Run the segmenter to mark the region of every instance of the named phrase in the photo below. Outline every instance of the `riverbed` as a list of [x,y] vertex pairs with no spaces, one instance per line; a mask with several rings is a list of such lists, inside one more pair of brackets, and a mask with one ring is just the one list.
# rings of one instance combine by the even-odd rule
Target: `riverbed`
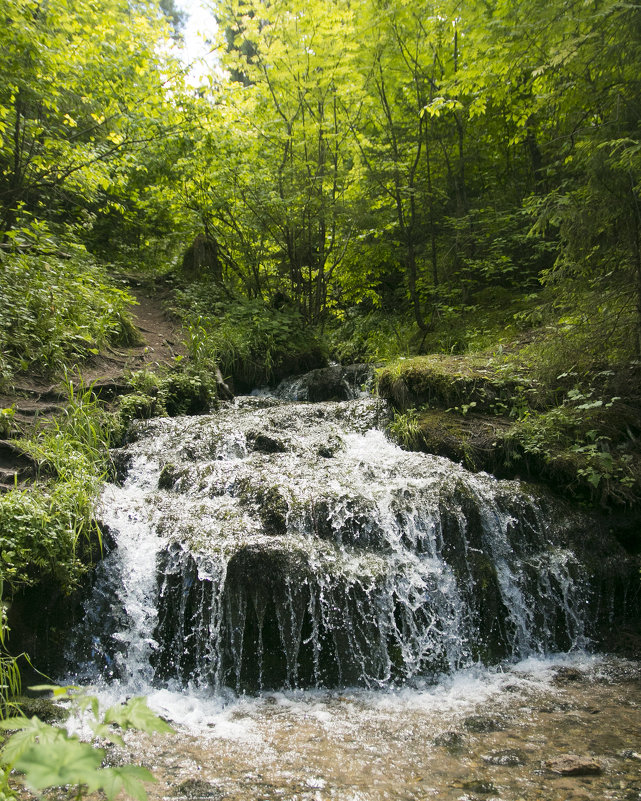
[[[470,669],[445,678],[437,685],[409,689],[333,691],[314,690],[268,693],[255,697],[220,697],[160,690],[150,695],[150,705],[173,722],[177,734],[160,736],[128,735],[128,751],[114,748],[110,754],[114,764],[132,759],[148,766],[159,780],[148,788],[151,800],[209,798],[230,801],[330,801],[418,801],[422,799],[469,801],[488,799],[507,801],[635,801],[641,797],[641,664],[607,657],[580,655],[526,660],[511,667]],[[114,701],[118,689],[112,685],[103,697]],[[576,760],[559,765],[555,760],[568,753]],[[556,770],[574,767],[580,775],[564,775]]]

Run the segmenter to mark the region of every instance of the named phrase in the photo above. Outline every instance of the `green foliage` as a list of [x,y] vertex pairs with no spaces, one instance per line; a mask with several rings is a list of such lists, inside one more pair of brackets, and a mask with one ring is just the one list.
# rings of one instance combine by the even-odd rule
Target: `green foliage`
[[122,439],[131,421],[135,419],[148,419],[159,416],[168,416],[172,417],[185,414],[198,414],[211,411],[217,403],[217,388],[215,376],[216,362],[202,360],[198,362],[186,362],[170,373],[142,371],[133,374],[130,379],[134,392],[120,397],[117,404],[117,411],[115,417],[115,439]]
[[[104,750],[67,733],[64,729],[43,722],[37,717],[14,716],[0,722],[0,728],[13,733],[0,753],[0,762],[5,769],[0,778],[0,799],[18,798],[17,794],[8,783],[9,774],[14,770],[22,774],[21,779],[28,789],[38,792],[50,787],[70,785],[76,788],[75,798],[79,799],[87,794],[101,790],[110,801],[123,793],[128,797],[143,801],[147,798],[143,783],[154,781],[153,775],[145,768],[132,765],[117,767],[102,767],[106,754]],[[52,689],[57,697],[70,697],[76,708],[88,712],[90,716],[89,724],[96,738],[120,745],[124,744],[117,730],[135,729],[148,733],[172,733],[172,728],[149,709],[144,698],[133,698],[123,704],[110,708],[101,716],[97,699],[90,696],[75,696],[66,688],[41,687],[33,689]]]
[[636,451],[634,430],[638,430],[640,421],[632,409],[628,409],[619,397],[597,397],[594,390],[575,387],[566,392],[563,402],[554,408],[539,412],[532,411],[519,422],[510,435],[512,442],[520,448],[526,457],[533,456],[540,460],[542,470],[553,479],[559,474],[566,484],[567,490],[578,496],[604,506],[637,505],[641,500],[641,462]]
[[415,409],[411,409],[406,412],[396,412],[388,428],[390,434],[400,445],[408,449],[412,449],[417,447],[420,439],[421,432],[418,420],[418,411]]
[[320,344],[313,331],[306,327],[301,314],[297,308],[288,303],[277,309],[258,299],[251,300],[240,297],[226,298],[218,288],[195,283],[176,294],[177,309],[189,332],[188,346],[192,363],[196,370],[212,373],[218,364],[224,377],[233,376],[240,387],[247,388],[266,383],[288,372],[294,372],[317,366],[323,358]]
[[34,584],[46,577],[54,578],[64,591],[68,591],[76,585],[84,571],[93,548],[100,547],[100,532],[93,517],[94,503],[101,478],[108,468],[108,449],[113,432],[114,420],[93,396],[90,389],[81,385],[78,389],[68,377],[67,381],[68,401],[64,410],[55,418],[31,433],[30,437],[19,442],[22,449],[36,460],[43,476],[51,476],[50,480],[28,489],[15,489],[0,496],[0,579],[4,579],[8,588]]
[[75,586],[86,569],[85,561],[80,558],[79,544],[83,539],[95,543],[99,535],[92,518],[94,493],[81,481],[65,481],[57,483],[52,489],[11,490],[0,497],[0,548],[2,553],[0,572],[8,588],[14,589],[22,585],[31,585],[52,577],[66,592]]
[[[10,654],[7,649],[7,642],[9,631],[7,619],[7,611],[3,599],[3,582],[0,577],[0,720],[4,719],[13,709],[12,699],[19,695],[21,690],[21,676],[18,663],[18,659]],[[0,782],[0,795],[1,793],[1,780]]]
[[405,316],[395,315],[377,310],[363,313],[356,309],[348,309],[340,318],[328,325],[326,334],[331,356],[342,363],[372,362],[377,363],[409,355],[412,341],[416,330],[412,323]]
[[[16,252],[0,253],[0,386],[7,385],[16,374],[28,372],[49,375],[60,371],[68,364],[98,352],[99,348],[109,343],[126,344],[133,341],[135,336],[128,309],[133,300],[125,291],[114,286],[104,270],[96,265],[83,249],[76,248],[70,258]],[[44,245],[41,236],[38,244]]]

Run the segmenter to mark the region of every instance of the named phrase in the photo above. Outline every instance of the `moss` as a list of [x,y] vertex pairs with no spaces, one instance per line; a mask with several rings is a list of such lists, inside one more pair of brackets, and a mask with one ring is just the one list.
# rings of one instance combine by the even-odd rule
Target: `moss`
[[484,470],[491,472],[500,471],[504,463],[509,460],[508,453],[509,449],[508,440],[514,424],[505,418],[474,414],[462,415],[453,411],[433,409],[422,409],[411,416],[409,424],[400,425],[398,415],[391,427],[392,433],[396,435],[404,447],[446,457],[463,464],[467,468],[474,471]]
[[53,723],[63,721],[67,719],[69,715],[69,710],[54,703],[52,699],[44,697],[33,697],[21,696],[15,700],[22,714],[29,718],[36,716],[42,721],[46,723]]
[[400,410],[424,405],[441,408],[456,408],[465,414],[470,408],[491,413],[504,413],[524,402],[537,405],[539,387],[514,371],[492,363],[487,357],[479,358],[436,355],[399,360],[380,370],[377,377],[378,391],[381,396],[388,399]]
[[641,436],[641,400],[638,396],[639,371],[635,365],[623,365],[617,370],[596,371],[578,384],[576,373],[560,374],[555,386],[546,386],[534,378],[534,367],[515,366],[514,357],[504,358],[482,354],[460,356],[436,355],[397,360],[378,372],[378,392],[400,410],[389,429],[404,447],[446,456],[473,470],[485,470],[501,477],[541,481],[569,497],[596,507],[641,509],[641,456],[637,445]]

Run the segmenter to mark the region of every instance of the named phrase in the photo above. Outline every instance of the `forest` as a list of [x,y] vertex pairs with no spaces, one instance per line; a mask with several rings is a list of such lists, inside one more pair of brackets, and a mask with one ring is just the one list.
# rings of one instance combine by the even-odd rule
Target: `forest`
[[[38,480],[28,486],[18,480],[0,496],[0,587],[7,607],[28,588],[55,585],[64,596],[72,592],[102,547],[92,508],[100,484],[111,469],[108,448],[120,443],[131,418],[205,411],[227,392],[242,392],[330,362],[374,364],[380,393],[396,405],[390,432],[406,447],[450,456],[471,468],[509,477],[534,477],[574,503],[618,520],[626,546],[638,553],[641,488],[641,7],[622,0],[455,0],[419,3],[395,0],[212,0],[211,66],[194,71],[179,55],[183,17],[170,0],[0,0],[0,437],[34,465]],[[166,312],[183,328],[185,353],[167,364],[125,375],[126,389],[105,403],[82,379],[83,367],[109,348],[136,344],[134,286],[162,290]],[[15,412],[26,380],[64,386],[64,413],[23,425]],[[3,610],[0,715],[16,688]]]

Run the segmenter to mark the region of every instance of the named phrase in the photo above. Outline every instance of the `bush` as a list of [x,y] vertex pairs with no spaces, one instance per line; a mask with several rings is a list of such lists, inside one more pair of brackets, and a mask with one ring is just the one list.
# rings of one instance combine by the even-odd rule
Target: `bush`
[[12,591],[21,586],[34,584],[46,579],[53,579],[66,593],[74,588],[85,570],[93,548],[100,547],[100,534],[93,516],[95,498],[109,462],[108,450],[113,434],[114,420],[93,397],[90,388],[75,389],[72,381],[67,381],[69,398],[65,409],[58,417],[32,432],[30,437],[19,441],[19,446],[39,464],[41,476],[48,479],[26,489],[15,489],[0,496],[0,579]]
[[77,249],[70,258],[27,254],[19,252],[0,253],[0,388],[8,386],[16,374],[27,372],[48,375],[61,371],[65,365],[94,353],[106,343],[125,344],[135,341],[136,333],[127,311],[133,299],[127,292],[114,286],[103,269],[94,263],[86,252]]
[[378,310],[363,312],[358,309],[347,309],[340,318],[329,325],[327,335],[331,357],[344,364],[364,362],[377,363],[409,355],[412,341],[416,328],[405,316],[386,313]]
[[195,371],[213,375],[218,364],[224,377],[233,377],[237,389],[246,390],[278,379],[287,374],[311,369],[327,362],[319,339],[313,330],[306,328],[300,312],[288,303],[278,308],[265,304],[261,299],[248,299],[238,296],[228,297],[223,295],[219,287],[202,283],[192,285],[176,293],[177,311],[189,333],[189,352]]

